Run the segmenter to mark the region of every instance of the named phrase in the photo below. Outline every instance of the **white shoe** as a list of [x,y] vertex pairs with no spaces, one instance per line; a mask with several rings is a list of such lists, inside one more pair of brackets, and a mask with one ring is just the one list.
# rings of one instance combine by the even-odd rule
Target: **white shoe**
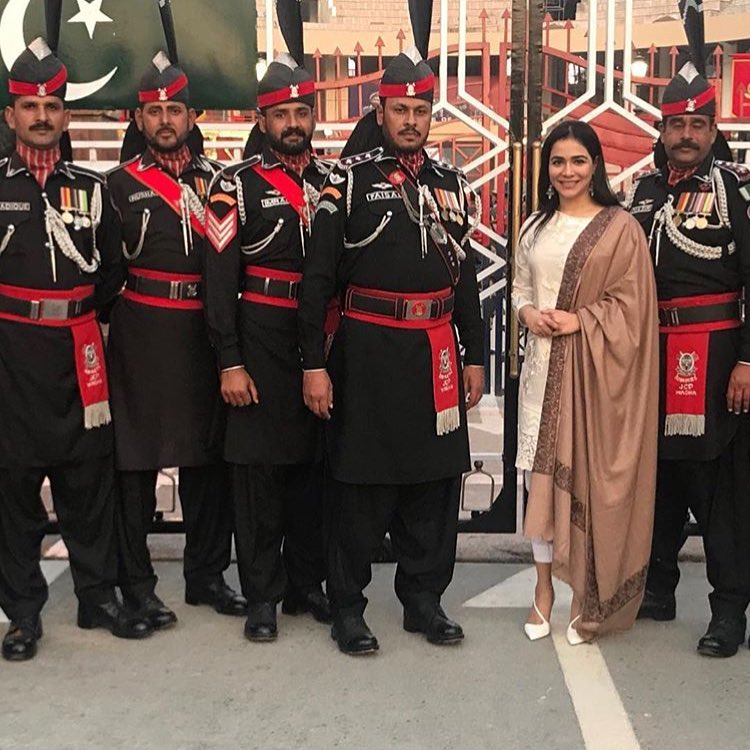
[[550,624],[541,613],[534,600],[534,609],[539,617],[541,618],[542,622],[538,624],[528,623],[524,624],[524,631],[529,640],[534,641],[549,636],[551,631]]
[[580,645],[588,641],[580,635],[573,625],[580,619],[580,615],[579,615],[573,619],[568,626],[566,632],[566,638],[569,644],[572,646]]

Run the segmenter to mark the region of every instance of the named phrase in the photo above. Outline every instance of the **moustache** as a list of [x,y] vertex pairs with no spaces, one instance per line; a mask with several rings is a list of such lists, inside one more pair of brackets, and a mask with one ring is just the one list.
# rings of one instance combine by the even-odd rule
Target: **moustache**
[[414,128],[405,128],[400,131],[399,130],[399,135],[412,135],[419,136],[420,134],[418,130]]
[[174,129],[167,127],[166,128],[162,128],[157,131],[157,135],[168,134],[175,134],[175,133]]
[[50,131],[54,129],[50,124],[44,123],[38,123],[30,127],[30,130],[35,131]]
[[281,138],[283,139],[288,137],[294,135],[304,138],[306,134],[302,129],[298,128],[290,128],[282,131]]
[[679,149],[686,148],[694,150],[699,150],[699,146],[694,142],[686,140],[682,140],[674,148]]

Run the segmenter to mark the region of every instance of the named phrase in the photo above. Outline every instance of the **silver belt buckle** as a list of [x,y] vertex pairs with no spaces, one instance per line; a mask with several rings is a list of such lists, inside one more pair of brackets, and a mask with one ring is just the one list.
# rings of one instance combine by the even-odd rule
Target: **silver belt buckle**
[[185,297],[188,299],[196,299],[199,295],[198,288],[198,283],[194,282],[188,282],[185,286]]
[[668,314],[670,326],[671,325],[677,326],[680,325],[679,314],[678,308],[668,308]]
[[[67,320],[69,316],[69,301],[62,299],[44,299],[39,301],[38,315],[36,319],[47,320]],[[32,304],[32,314],[34,312]]]
[[300,282],[294,281],[288,281],[289,286],[288,299],[292,300],[296,300],[297,296],[297,289]]
[[406,299],[404,302],[404,320],[420,320],[429,319],[432,305],[430,300],[412,300]]
[[169,298],[171,300],[179,300],[180,298],[181,286],[182,282],[173,280],[170,281]]

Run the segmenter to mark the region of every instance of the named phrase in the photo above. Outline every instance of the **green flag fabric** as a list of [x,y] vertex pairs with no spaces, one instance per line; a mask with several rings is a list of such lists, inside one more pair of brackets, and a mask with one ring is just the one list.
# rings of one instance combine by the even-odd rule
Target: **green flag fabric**
[[[86,109],[134,108],[137,103],[138,82],[148,63],[159,49],[167,49],[157,0],[63,0],[58,56],[69,70],[68,103],[71,108]],[[255,68],[257,60],[255,0],[172,0],[171,4],[181,65],[189,76],[192,105],[202,109],[248,109],[255,106],[256,83]],[[0,0],[0,96],[2,105],[8,102],[7,83],[8,70],[27,43],[37,36],[45,34],[44,0]]]

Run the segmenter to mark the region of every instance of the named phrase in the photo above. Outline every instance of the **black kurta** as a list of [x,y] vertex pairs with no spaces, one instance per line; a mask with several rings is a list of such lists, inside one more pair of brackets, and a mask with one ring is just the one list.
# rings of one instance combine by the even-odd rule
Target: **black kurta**
[[[346,318],[337,332],[327,364],[324,354],[324,320],[327,301],[351,285],[404,294],[434,292],[454,286],[448,268],[431,240],[423,258],[419,227],[408,217],[403,200],[380,170],[392,168],[395,157],[379,151],[341,161],[329,178],[316,214],[311,245],[306,259],[300,310],[300,340],[305,370],[327,367],[332,380],[334,406],[327,427],[327,452],[334,479],[353,484],[413,484],[457,476],[469,468],[469,445],[463,392],[459,397],[461,428],[445,435],[437,436],[429,341],[424,330],[394,329]],[[468,257],[460,264],[460,278],[455,287],[454,319],[465,351],[464,364],[483,365],[482,331],[475,266],[468,240],[463,245]],[[460,243],[469,225],[463,178],[454,168],[426,159],[418,178],[420,184],[427,185],[443,210],[445,227]]]
[[[717,196],[707,229],[686,229],[683,221],[678,231],[688,238],[703,245],[723,248],[719,259],[705,259],[689,254],[675,245],[664,230],[659,242],[654,235],[650,244],[655,266],[658,300],[664,300],[685,297],[743,291],[750,283],[750,218],[748,214],[750,191],[745,198],[740,191],[744,186],[750,186],[750,169],[743,179],[743,167],[716,161],[710,155],[691,178],[681,181],[674,187],[669,187],[667,167],[645,176],[638,181],[630,210],[650,238],[656,212],[671,198],[676,208],[683,193],[704,194],[716,192],[714,170],[716,166],[725,191],[728,223],[721,221],[718,213],[720,202]],[[732,440],[740,419],[747,418],[727,411],[726,394],[730,373],[738,361],[750,362],[750,322],[746,317],[741,328],[710,332],[706,395],[706,426],[704,436],[664,435],[665,374],[660,379],[660,404],[659,459],[706,461],[716,458]],[[661,361],[665,358],[666,334],[660,334]]]
[[[85,285],[95,284],[96,307],[100,308],[114,296],[122,282],[120,262],[120,226],[110,204],[104,180],[100,175],[67,162],[60,162],[48,179],[44,192],[15,151],[10,158],[0,162],[0,240],[5,246],[0,255],[0,284],[49,290],[66,290]],[[0,320],[0,467],[48,467],[106,456],[111,450],[111,426],[86,430],[75,365],[72,333],[68,327],[57,328]],[[71,260],[65,257],[55,242],[51,252],[45,229],[43,192],[54,208],[60,210],[62,188],[86,192],[86,202],[80,192],[75,193],[86,212],[78,212],[78,218],[86,218],[89,227],[69,225],[69,235],[87,263],[92,260],[94,235],[102,263],[94,273],[85,273]],[[94,233],[91,226],[91,210],[96,185],[102,196],[101,220]],[[54,253],[57,279],[54,279],[50,252]]]
[[[108,355],[115,434],[116,467],[124,471],[152,470],[170,466],[190,467],[206,465],[220,461],[224,406],[220,397],[217,367],[208,338],[203,310],[166,309],[120,297],[112,311]],[[141,253],[127,263],[129,268],[180,274],[201,274],[205,240],[192,231],[192,246],[186,254],[181,218],[167,202],[126,171],[124,164],[108,175],[113,204],[122,218],[124,245],[131,256],[142,241]],[[207,197],[207,189],[219,166],[197,155],[179,178],[203,200]],[[148,151],[138,158],[139,169],[165,171]],[[143,216],[150,211],[150,218],[142,238]]]
[[[257,266],[290,272],[301,272],[305,248],[298,214],[282,195],[251,168],[259,163],[268,172],[278,170],[300,183],[298,176],[284,167],[267,147],[261,155],[224,170],[212,187],[210,208],[221,221],[232,211],[238,211],[238,231],[221,253],[209,248],[205,267],[206,309],[210,333],[222,369],[243,365],[256,384],[261,403],[246,407],[229,409],[224,456],[227,461],[239,464],[292,464],[313,462],[319,454],[320,425],[302,401],[302,373],[298,341],[296,309],[237,300],[243,288],[246,266]],[[314,158],[302,175],[313,205],[331,165]],[[235,201],[242,201],[243,211],[239,211]]]

